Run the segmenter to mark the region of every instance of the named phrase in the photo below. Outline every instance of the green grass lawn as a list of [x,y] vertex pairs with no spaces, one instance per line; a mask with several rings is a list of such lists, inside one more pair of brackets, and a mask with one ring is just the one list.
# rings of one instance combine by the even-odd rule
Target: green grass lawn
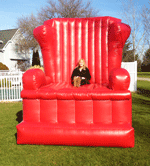
[[150,78],[150,72],[137,72],[137,76],[140,77],[146,78]]
[[138,89],[137,93],[132,93],[133,109],[133,113],[132,117],[133,121],[133,126],[135,130],[135,148],[122,148],[100,147],[87,147],[65,146],[39,145],[16,145],[16,125],[21,121],[22,111],[22,102],[12,103],[0,103],[0,166],[41,166],[58,165],[69,166],[73,165],[82,166],[94,166],[98,165],[107,166],[127,166],[125,165],[134,166],[150,166],[150,89],[149,82],[145,81],[138,81]]

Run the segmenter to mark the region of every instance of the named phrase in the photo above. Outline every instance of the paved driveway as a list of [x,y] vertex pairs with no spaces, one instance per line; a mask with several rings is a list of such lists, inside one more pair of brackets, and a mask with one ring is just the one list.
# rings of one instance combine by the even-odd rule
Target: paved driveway
[[137,81],[138,80],[150,81],[150,78],[137,77]]

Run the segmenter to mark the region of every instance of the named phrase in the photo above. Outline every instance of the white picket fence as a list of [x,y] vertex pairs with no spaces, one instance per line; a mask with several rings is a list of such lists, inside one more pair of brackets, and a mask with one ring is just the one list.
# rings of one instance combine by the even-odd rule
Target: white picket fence
[[125,69],[129,72],[130,76],[130,83],[129,90],[133,92],[137,91],[137,61],[133,61],[135,62],[122,62],[121,67]]
[[[22,82],[22,78],[23,72],[18,71],[18,72],[0,71],[0,102],[3,101],[21,101],[22,99],[20,95],[21,91],[23,88]],[[131,78],[129,90],[132,91],[132,92],[137,90],[137,61],[133,62],[122,62],[122,63],[121,67],[126,69],[129,73]]]

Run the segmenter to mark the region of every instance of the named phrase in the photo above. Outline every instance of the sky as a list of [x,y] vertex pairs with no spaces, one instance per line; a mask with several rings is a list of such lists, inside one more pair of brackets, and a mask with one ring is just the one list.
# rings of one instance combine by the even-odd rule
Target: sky
[[[23,16],[27,16],[31,14],[32,12],[35,16],[39,10],[43,7],[47,5],[47,0],[0,0],[0,30],[12,29],[17,28],[17,19]],[[122,0],[91,0],[91,4],[93,8],[99,11],[98,14],[100,16],[110,16],[122,19],[121,12]],[[144,6],[142,5],[149,6],[148,2],[150,1],[148,0],[135,0],[138,1],[139,8],[140,7]],[[86,0],[82,0],[85,2],[86,2]],[[124,2],[127,0],[123,0]]]

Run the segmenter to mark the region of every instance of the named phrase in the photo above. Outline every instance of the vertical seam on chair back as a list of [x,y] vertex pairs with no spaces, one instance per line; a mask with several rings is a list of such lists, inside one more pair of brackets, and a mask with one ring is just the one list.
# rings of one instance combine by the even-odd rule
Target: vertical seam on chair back
[[102,62],[101,64],[102,60],[102,53],[101,55],[102,49],[101,51],[102,47],[102,39],[101,34],[102,36],[102,29],[101,31],[102,27],[102,21],[101,19],[99,20],[96,19],[95,22],[95,35],[96,33],[95,38],[95,83],[101,84],[102,76]]
[[108,83],[108,25],[109,21],[108,23],[109,20],[107,19],[103,19],[102,22],[102,43],[101,41],[102,45],[102,54],[101,52],[102,56],[102,62],[101,60],[102,68],[102,84],[104,84]]

